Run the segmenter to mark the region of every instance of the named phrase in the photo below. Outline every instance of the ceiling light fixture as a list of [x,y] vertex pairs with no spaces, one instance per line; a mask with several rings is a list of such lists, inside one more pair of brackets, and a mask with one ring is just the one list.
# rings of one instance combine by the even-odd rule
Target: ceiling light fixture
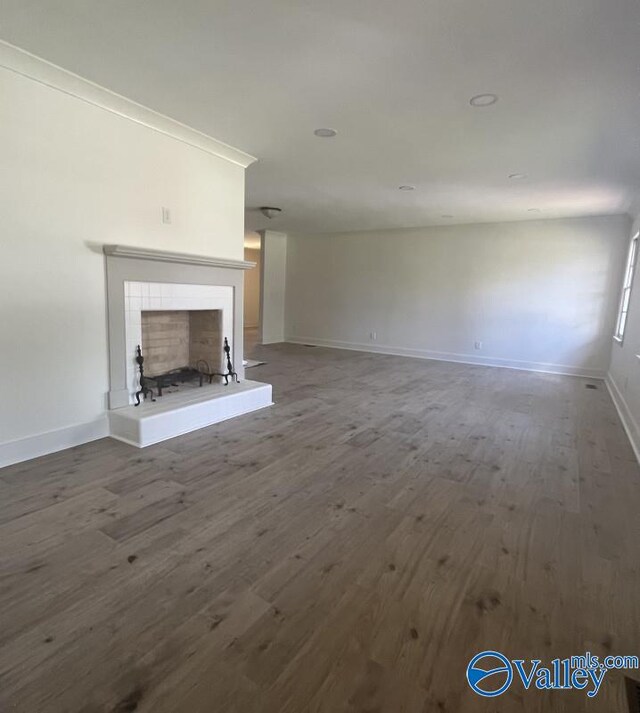
[[470,104],[475,107],[485,107],[490,106],[494,104],[498,101],[498,96],[495,94],[488,93],[477,95],[471,98]]
[[265,206],[260,208],[260,212],[268,219],[272,219],[277,216],[282,212],[282,209],[275,207],[269,207]]
[[403,185],[399,186],[398,190],[403,191],[411,191],[415,190],[415,186],[409,185]]
[[448,214],[444,214],[440,216],[444,219],[451,219],[455,216]]
[[527,210],[529,211],[527,212],[534,213],[541,213],[541,210],[537,208],[531,208]]
[[522,180],[528,178],[528,175],[523,173],[514,173],[507,176],[512,180]]
[[314,135],[318,137],[325,138],[332,138],[337,135],[337,131],[333,129],[329,128],[319,128],[314,131]]

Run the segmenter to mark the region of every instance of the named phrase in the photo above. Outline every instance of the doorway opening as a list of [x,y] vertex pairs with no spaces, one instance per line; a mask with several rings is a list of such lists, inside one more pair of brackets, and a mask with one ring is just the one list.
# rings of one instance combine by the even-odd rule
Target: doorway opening
[[262,260],[260,235],[248,231],[245,235],[245,242],[244,259],[256,263],[255,267],[244,272],[244,351],[245,359],[253,359],[255,347],[261,343],[260,305],[261,293],[261,264]]

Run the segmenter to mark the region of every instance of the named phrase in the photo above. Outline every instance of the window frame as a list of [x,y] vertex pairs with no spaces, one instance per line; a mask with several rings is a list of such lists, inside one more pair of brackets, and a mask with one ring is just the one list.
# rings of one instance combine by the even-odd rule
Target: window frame
[[638,262],[638,257],[640,241],[640,230],[632,238],[629,246],[619,304],[617,312],[614,339],[618,344],[622,345],[624,341],[624,337],[628,321],[628,316],[635,275]]

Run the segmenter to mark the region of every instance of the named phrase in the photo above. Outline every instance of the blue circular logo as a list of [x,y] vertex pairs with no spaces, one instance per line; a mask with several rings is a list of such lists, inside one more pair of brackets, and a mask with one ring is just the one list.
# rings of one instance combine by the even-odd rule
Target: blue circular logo
[[493,651],[484,651],[474,656],[468,664],[466,674],[468,682],[472,690],[479,695],[486,697],[494,697],[502,694],[508,689],[513,679],[513,670],[510,661],[501,653]]

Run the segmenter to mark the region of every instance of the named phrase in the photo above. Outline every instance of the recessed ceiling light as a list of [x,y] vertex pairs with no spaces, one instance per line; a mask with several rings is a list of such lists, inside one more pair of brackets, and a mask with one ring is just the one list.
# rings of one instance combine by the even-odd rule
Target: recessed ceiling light
[[475,107],[485,107],[490,106],[494,104],[498,101],[498,96],[495,94],[488,93],[477,95],[471,98],[470,104]]
[[509,175],[509,179],[514,180],[522,180],[528,178],[528,175],[523,173],[514,173]]
[[314,135],[318,137],[325,138],[332,138],[337,135],[337,131],[333,129],[329,128],[319,128],[314,131]]
[[415,186],[409,185],[403,185],[399,186],[399,188],[400,191],[411,191],[415,190]]
[[541,210],[537,208],[531,208],[527,210],[529,211],[527,212],[536,213],[541,213]]
[[453,215],[447,214],[442,214],[441,217],[445,219],[450,219],[454,217]]

